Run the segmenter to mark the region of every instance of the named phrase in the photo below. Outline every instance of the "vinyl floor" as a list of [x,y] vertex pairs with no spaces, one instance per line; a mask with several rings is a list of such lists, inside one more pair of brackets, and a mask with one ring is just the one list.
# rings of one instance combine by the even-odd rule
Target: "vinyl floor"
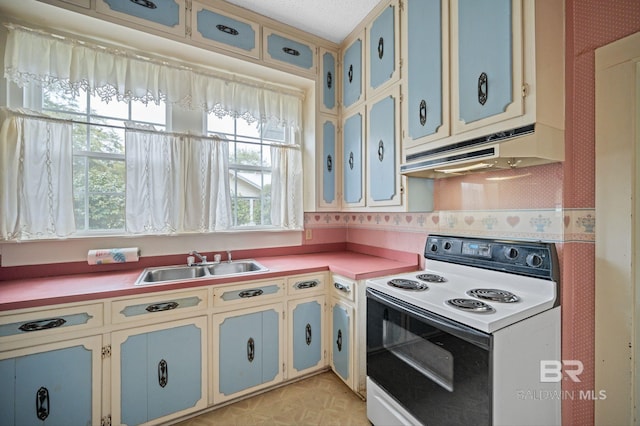
[[232,404],[187,420],[177,424],[181,426],[207,426],[214,425],[218,426],[283,425],[309,426],[313,425],[332,426],[350,426],[371,425],[366,416],[366,403],[351,391],[333,372],[325,372],[311,377]]

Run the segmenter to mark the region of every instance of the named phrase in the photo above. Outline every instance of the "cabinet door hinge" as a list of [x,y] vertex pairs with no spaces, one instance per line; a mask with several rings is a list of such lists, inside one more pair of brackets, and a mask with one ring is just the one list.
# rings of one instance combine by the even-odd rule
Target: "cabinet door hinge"
[[399,0],[399,7],[400,11],[403,11],[404,9],[404,2],[403,0]]
[[283,362],[282,367],[282,371],[284,375],[285,372],[285,363]]
[[101,418],[101,426],[111,426],[111,416],[110,414],[106,416]]
[[522,96],[523,98],[527,96],[528,96],[529,92],[529,85],[525,83],[522,86]]
[[107,345],[107,346],[102,347],[102,352],[101,350],[102,358],[102,359],[109,358],[111,355],[111,345]]

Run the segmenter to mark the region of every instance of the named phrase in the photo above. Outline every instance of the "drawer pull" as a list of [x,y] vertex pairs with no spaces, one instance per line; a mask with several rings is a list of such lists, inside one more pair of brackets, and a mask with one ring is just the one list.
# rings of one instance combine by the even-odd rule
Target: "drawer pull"
[[249,338],[247,344],[247,358],[249,362],[253,362],[255,355],[255,342],[253,338]]
[[293,286],[297,289],[304,289],[313,288],[319,285],[319,282],[316,280],[307,280],[309,281],[304,281],[298,282]]
[[353,67],[352,63],[349,67],[348,74],[348,79],[349,83],[352,83],[353,79]]
[[168,366],[167,362],[163,359],[162,358],[158,365],[158,376],[159,386],[162,388],[166,387],[168,383]]
[[43,421],[49,416],[50,410],[50,405],[49,394],[48,389],[44,387],[40,387],[36,393],[36,414],[39,420]]
[[354,164],[354,156],[353,152],[350,152],[348,160],[348,163],[351,170],[353,170]]
[[145,308],[146,311],[151,312],[158,312],[171,310],[175,309],[180,305],[176,302],[171,301],[173,302],[164,302],[150,305]]
[[334,283],[334,287],[338,290],[346,293],[350,293],[350,289],[349,287],[339,283],[335,282]]
[[37,331],[59,327],[66,323],[66,320],[62,318],[53,318],[51,319],[47,319],[30,322],[20,325],[19,329],[25,332]]
[[384,41],[383,37],[380,37],[379,39],[378,46],[377,51],[378,49],[378,55],[379,59],[382,59],[384,54]]
[[482,72],[478,79],[478,101],[482,106],[486,103],[488,96],[488,77],[486,73]]
[[310,324],[308,323],[307,322],[305,329],[305,338],[306,344],[309,346],[311,344],[312,340],[312,329]]
[[300,52],[298,50],[291,48],[287,47],[283,47],[282,49],[286,54],[294,56],[300,56]]
[[383,140],[380,140],[379,142],[378,149],[377,154],[378,152],[378,158],[380,162],[382,162],[384,158],[384,144]]
[[330,172],[332,171],[332,157],[333,156],[329,155],[327,157],[327,171]]
[[259,296],[263,294],[263,290],[261,289],[255,289],[251,290],[246,290],[239,293],[239,297],[243,298],[247,298]]
[[218,30],[224,33],[235,36],[239,34],[239,32],[235,29],[231,27],[226,26],[221,24],[216,25],[216,27]]
[[331,89],[332,87],[332,74],[331,72],[327,72],[327,88]]
[[423,127],[426,123],[427,119],[427,107],[426,102],[425,100],[421,100],[419,108],[419,117],[420,123]]
[[342,332],[339,328],[338,332],[337,341],[336,340],[337,347],[339,352],[341,352],[342,348]]
[[129,0],[133,3],[149,9],[155,9],[158,7],[157,6],[153,1],[147,0]]

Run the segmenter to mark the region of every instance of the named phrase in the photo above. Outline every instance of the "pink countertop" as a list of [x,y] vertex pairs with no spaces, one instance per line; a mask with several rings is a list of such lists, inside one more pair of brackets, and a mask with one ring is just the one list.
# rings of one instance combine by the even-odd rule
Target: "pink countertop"
[[269,269],[268,272],[237,277],[217,278],[175,282],[170,284],[135,286],[134,283],[144,268],[115,272],[106,271],[102,272],[0,281],[0,311],[50,305],[140,294],[168,290],[184,289],[212,285],[238,282],[329,270],[334,273],[357,280],[412,271],[418,269],[418,255],[414,261],[393,259],[350,251],[340,251],[293,255],[287,255],[253,258]]

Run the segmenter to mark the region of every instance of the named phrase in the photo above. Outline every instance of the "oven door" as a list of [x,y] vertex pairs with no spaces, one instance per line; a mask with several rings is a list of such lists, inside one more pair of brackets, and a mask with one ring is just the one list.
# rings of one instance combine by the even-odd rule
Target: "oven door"
[[367,288],[367,376],[418,420],[423,423],[434,425],[491,424],[491,372],[490,355],[492,339],[490,335],[424,310],[371,288]]

